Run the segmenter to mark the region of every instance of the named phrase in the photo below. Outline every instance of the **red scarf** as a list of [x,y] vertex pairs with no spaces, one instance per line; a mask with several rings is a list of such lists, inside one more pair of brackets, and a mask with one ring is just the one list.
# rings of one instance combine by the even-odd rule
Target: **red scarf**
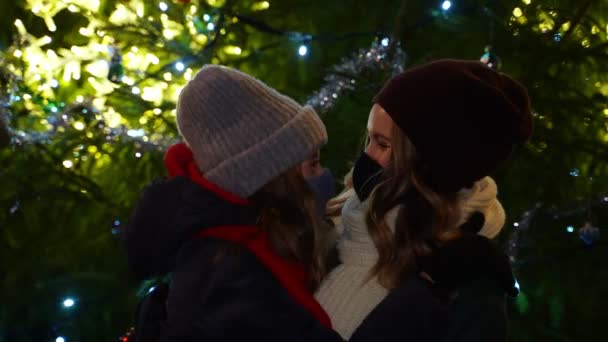
[[[307,287],[308,274],[303,266],[299,263],[286,261],[275,252],[270,245],[267,233],[257,226],[223,226],[203,229],[196,234],[200,238],[211,237],[223,239],[240,244],[252,252],[276,277],[293,299],[314,315],[324,326],[331,328],[331,321],[327,314],[311,294]],[[184,144],[177,144],[170,147],[165,156],[165,164],[170,178],[181,176],[186,177],[225,200],[236,205],[249,205],[249,201],[233,194],[225,190],[203,178],[193,159],[192,151]]]

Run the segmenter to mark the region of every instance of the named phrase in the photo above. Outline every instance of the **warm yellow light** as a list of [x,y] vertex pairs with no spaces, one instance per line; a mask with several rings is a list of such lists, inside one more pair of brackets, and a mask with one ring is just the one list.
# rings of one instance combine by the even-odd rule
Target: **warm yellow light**
[[531,0],[522,0],[523,3],[527,5],[530,5],[531,4]]
[[82,103],[84,101],[84,97],[82,95],[78,95],[76,98],[76,100],[78,103]]
[[23,23],[20,19],[16,19],[14,23],[19,33],[19,34],[23,35],[27,33],[26,32],[25,27]]
[[608,116],[608,108],[605,108],[603,111],[604,115],[607,116]]
[[146,54],[146,59],[151,63],[155,65],[156,65],[160,62],[159,58],[154,55],[150,53]]
[[523,15],[523,11],[518,7],[516,7],[513,11],[513,15],[517,18],[521,17]]
[[144,13],[144,8],[143,6],[136,8],[136,13],[138,17],[142,18],[145,14]]
[[162,103],[163,93],[162,88],[158,87],[144,87],[141,96],[142,99],[146,101],[154,102],[160,104],[161,101]]
[[589,39],[584,39],[581,43],[582,46],[586,48],[589,48],[590,47],[590,43]]
[[228,54],[235,55],[239,55],[242,53],[242,49],[240,47],[236,46],[226,46],[225,48],[224,46],[224,51]]
[[184,78],[186,81],[190,81],[192,77],[193,71],[191,68],[188,68],[184,73]]
[[73,162],[70,160],[64,160],[63,163],[62,163],[65,168],[69,168],[73,167]]
[[571,25],[570,21],[566,22],[561,26],[561,28],[563,31],[568,31],[570,29]]
[[123,83],[124,83],[130,86],[134,85],[135,81],[130,77],[128,76],[124,76],[122,79]]
[[45,17],[45,24],[46,24],[49,31],[54,32],[58,29],[57,28],[52,18],[51,17],[47,17],[46,19]]
[[225,0],[207,0],[207,3],[212,6],[218,8],[224,6],[225,2]]
[[594,34],[594,35],[599,33],[600,31],[599,27],[595,25],[594,24],[591,30],[591,33]]
[[155,108],[154,107],[153,112],[155,115],[160,115],[162,112],[163,111],[159,108]]
[[92,35],[92,31],[88,30],[86,27],[82,27],[79,29],[79,33],[84,36],[88,37]]
[[270,3],[267,1],[261,1],[263,2],[258,2],[253,4],[252,6],[252,10],[257,11],[265,10],[269,8],[270,7]]
[[544,33],[545,32],[549,31],[553,29],[553,23],[548,21],[540,24],[539,25],[540,30]]
[[169,72],[167,72],[163,74],[163,77],[165,81],[171,81],[172,79],[172,74]]
[[83,130],[85,128],[85,124],[83,122],[77,121],[76,123],[75,121],[73,125],[76,130]]
[[65,64],[64,70],[63,79],[65,82],[69,82],[71,79],[78,80],[80,79],[80,63],[77,61],[71,61]]
[[525,16],[521,16],[517,18],[518,23],[522,25],[525,25],[528,21],[526,17]]
[[164,29],[163,32],[163,36],[167,39],[173,39],[175,36],[175,32],[172,30],[168,29]]
[[53,50],[49,49],[48,51],[47,49],[47,54],[48,58],[53,59],[57,59],[58,57],[58,56]]
[[180,94],[183,89],[183,87],[176,87],[175,90],[174,96],[174,100],[177,100],[178,99]]

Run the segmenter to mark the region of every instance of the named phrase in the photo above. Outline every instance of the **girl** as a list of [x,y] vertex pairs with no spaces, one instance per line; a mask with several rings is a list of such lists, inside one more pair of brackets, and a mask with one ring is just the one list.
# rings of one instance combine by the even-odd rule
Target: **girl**
[[128,260],[133,272],[144,278],[172,273],[165,306],[165,297],[160,295],[160,310],[149,307],[155,300],[144,301],[135,329],[138,341],[236,341],[253,340],[276,341],[340,341],[340,337],[330,329],[330,320],[311,294],[322,277],[326,228],[317,211],[315,196],[300,172],[300,163],[323,145],[327,139],[325,127],[312,108],[302,106],[246,74],[225,67],[205,66],[183,89],[177,105],[177,123],[185,144],[174,145],[167,152],[165,162],[170,179],[152,184],[142,194],[126,232]]
[[[514,282],[507,258],[488,240],[498,236],[506,217],[497,196],[496,184],[488,176],[511,155],[514,145],[530,138],[532,125],[527,92],[523,86],[506,75],[497,73],[481,63],[455,60],[441,60],[411,69],[391,79],[376,96],[367,122],[368,138],[365,150],[353,167],[352,177],[345,182],[353,185],[329,205],[329,209],[341,208],[339,252],[341,264],[326,277],[316,296],[331,317],[333,325],[343,338],[353,341],[434,340],[500,341],[505,338],[504,293],[514,294]],[[466,231],[478,232],[477,237]]]

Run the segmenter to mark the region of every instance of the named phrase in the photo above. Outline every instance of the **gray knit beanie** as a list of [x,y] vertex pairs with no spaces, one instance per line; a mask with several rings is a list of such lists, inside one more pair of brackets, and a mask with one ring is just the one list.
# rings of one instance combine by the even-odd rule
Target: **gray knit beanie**
[[274,178],[301,162],[327,142],[327,134],[324,125],[312,107],[303,107],[292,99],[279,93],[262,82],[242,72],[226,67],[206,64],[182,90],[177,105],[177,121],[180,133],[192,151],[195,162],[205,178],[226,190],[244,198],[249,197]]

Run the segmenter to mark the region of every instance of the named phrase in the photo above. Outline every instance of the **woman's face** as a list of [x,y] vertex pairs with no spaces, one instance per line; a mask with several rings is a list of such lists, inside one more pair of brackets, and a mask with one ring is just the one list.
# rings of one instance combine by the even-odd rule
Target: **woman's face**
[[300,170],[304,179],[308,179],[320,176],[323,172],[323,169],[320,163],[320,152],[316,151],[300,164]]
[[392,119],[384,109],[379,104],[374,104],[371,110],[368,118],[367,127],[369,139],[368,145],[366,147],[365,152],[373,159],[385,169],[386,169],[391,159],[392,151],[392,134],[394,123]]

